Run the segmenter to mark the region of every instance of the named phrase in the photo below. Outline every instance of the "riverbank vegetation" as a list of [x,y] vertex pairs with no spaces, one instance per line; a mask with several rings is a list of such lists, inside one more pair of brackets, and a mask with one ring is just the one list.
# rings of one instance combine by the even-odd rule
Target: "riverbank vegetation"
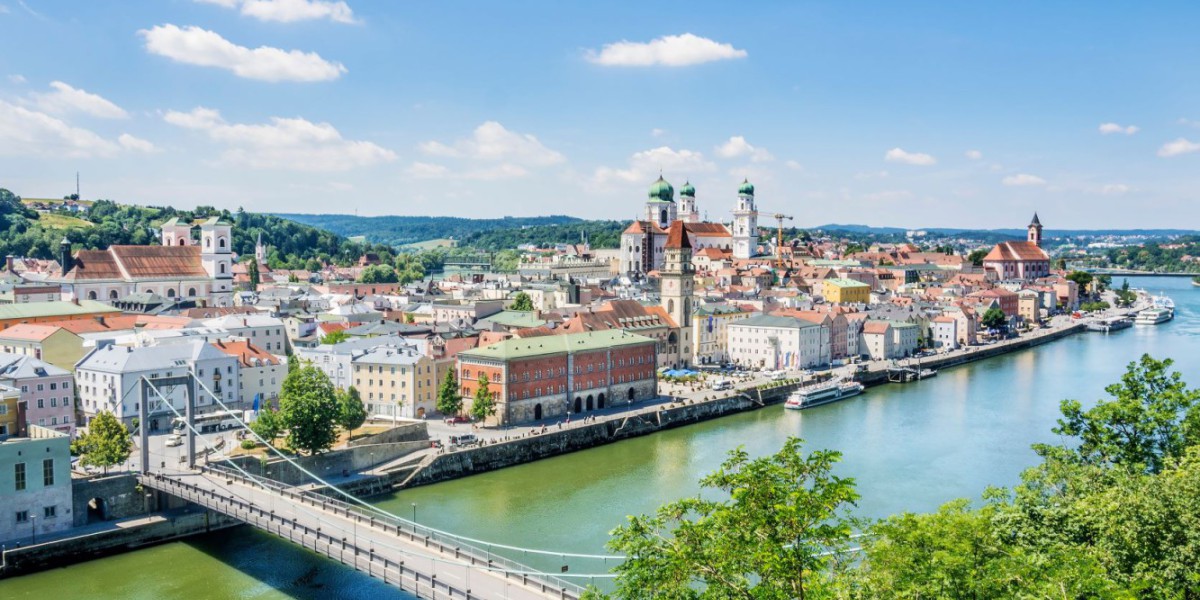
[[[617,580],[611,597],[630,599],[671,598],[837,599],[900,598],[1200,598],[1200,392],[1188,387],[1169,361],[1145,356],[1129,366],[1121,381],[1106,388],[1107,397],[1088,410],[1076,400],[1064,400],[1055,432],[1063,442],[1034,446],[1042,462],[1024,472],[1016,487],[987,489],[980,501],[952,500],[931,514],[904,513],[871,523],[851,516],[857,497],[853,480],[833,473],[840,454],[821,450],[804,453],[799,439],[790,439],[776,455],[752,459],[740,448],[717,471],[700,482],[707,492],[665,505],[652,515],[634,516],[611,533],[610,550],[631,557],[615,569]],[[589,598],[606,598],[610,595],[590,589]]]

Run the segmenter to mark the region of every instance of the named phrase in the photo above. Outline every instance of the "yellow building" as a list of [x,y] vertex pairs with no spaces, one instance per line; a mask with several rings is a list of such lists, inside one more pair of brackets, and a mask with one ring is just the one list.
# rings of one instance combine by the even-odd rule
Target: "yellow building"
[[353,358],[353,385],[359,392],[369,417],[395,419],[401,418],[419,419],[436,411],[437,379],[434,361],[411,346],[380,345]]
[[827,302],[834,303],[870,303],[870,286],[862,282],[841,278],[823,279],[823,295]]
[[83,339],[78,335],[62,327],[55,325],[31,324],[18,324],[0,331],[0,351],[8,353],[31,356],[68,371],[74,372],[75,364],[84,356]]
[[0,385],[0,439],[19,434],[21,429],[19,421],[18,408],[18,402],[20,395],[19,390],[5,385]]

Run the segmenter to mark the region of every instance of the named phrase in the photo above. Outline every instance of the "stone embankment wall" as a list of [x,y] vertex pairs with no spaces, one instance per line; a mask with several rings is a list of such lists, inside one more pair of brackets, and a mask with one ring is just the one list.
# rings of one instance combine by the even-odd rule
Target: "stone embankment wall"
[[[300,467],[322,478],[333,477],[340,477],[344,471],[352,473],[368,469],[376,465],[394,460],[416,451],[429,447],[430,442],[425,439],[417,441],[408,441],[366,445],[328,452],[314,456],[302,457],[294,459]],[[299,485],[312,483],[312,479],[297,467],[278,457],[268,461],[265,468],[257,458],[246,456],[233,460],[250,475],[264,476],[288,485]],[[426,424],[421,423],[421,430]]]
[[710,401],[672,405],[657,411],[641,413],[624,418],[573,426],[565,430],[557,430],[498,443],[438,455],[409,481],[407,486],[424,485],[529,462],[598,446],[659,431],[758,408],[783,401],[795,386],[782,386],[766,390],[756,391]]
[[148,508],[148,500],[139,489],[135,475],[128,473],[114,475],[72,479],[73,511],[73,526],[78,527],[88,524],[89,514],[89,503],[94,499],[98,500],[97,505],[100,520],[115,520],[145,514]]
[[367,445],[374,445],[399,442],[420,441],[427,441],[429,438],[427,424],[422,422],[407,422],[377,434],[357,438],[348,442],[347,446],[352,448]]
[[68,538],[17,548],[5,549],[0,560],[0,579],[32,573],[178,539],[215,530],[236,526],[241,523],[220,514],[197,509],[192,512],[171,513],[161,518]]

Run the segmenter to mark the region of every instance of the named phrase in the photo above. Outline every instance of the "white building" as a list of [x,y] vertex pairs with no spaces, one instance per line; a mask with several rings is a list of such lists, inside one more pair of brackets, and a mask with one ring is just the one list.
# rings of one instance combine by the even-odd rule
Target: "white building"
[[[211,394],[219,394],[221,401],[233,409],[249,408],[239,393],[240,387],[238,359],[203,341],[195,341],[188,343],[136,348],[109,345],[90,351],[76,366],[76,390],[79,395],[78,406],[88,422],[100,412],[109,411],[128,425],[139,415],[137,405],[142,377],[153,379],[194,374],[197,381],[196,409],[200,412],[222,410]],[[151,391],[148,400],[150,431],[166,430],[176,415],[163,401],[164,396],[181,415],[186,409],[185,387],[180,385],[172,387],[158,387],[162,397]]]
[[959,348],[957,329],[957,321],[952,317],[942,315],[931,320],[931,336],[932,346],[940,351],[947,351]]
[[893,336],[893,352],[896,357],[906,357],[910,356],[916,352],[919,346],[920,336],[920,327],[913,323],[894,321],[891,328]]
[[289,371],[287,361],[262,349],[245,339],[235,339],[227,341],[218,341],[213,344],[217,349],[238,359],[239,363],[239,395],[243,400],[246,408],[254,408],[256,400],[259,408],[269,407],[278,408],[278,401],[284,379]]
[[245,338],[258,348],[277,355],[285,355],[288,339],[286,327],[281,319],[267,315],[245,314],[231,315],[210,319],[203,322],[206,327],[223,330],[229,335]]
[[376,347],[387,346],[402,347],[406,348],[411,347],[419,354],[426,354],[426,341],[410,339],[395,336],[381,336],[350,340],[336,344],[322,344],[312,348],[298,348],[294,351],[301,361],[309,361],[327,375],[335,388],[344,390],[354,385],[353,360],[357,357]]
[[825,327],[799,318],[758,314],[728,325],[728,347],[730,360],[744,366],[777,369],[790,368],[795,369],[816,367],[828,358],[829,335]]
[[740,307],[716,305],[697,308],[692,317],[692,324],[694,345],[693,364],[719,364],[729,361],[728,340],[728,325],[747,318],[753,313]]

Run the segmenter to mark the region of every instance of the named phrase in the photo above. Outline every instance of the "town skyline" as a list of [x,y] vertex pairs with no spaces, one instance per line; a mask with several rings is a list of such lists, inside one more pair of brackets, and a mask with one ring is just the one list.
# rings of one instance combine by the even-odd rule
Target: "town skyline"
[[796,213],[798,226],[856,222],[876,226],[994,228],[1036,211],[1065,228],[1173,228],[1187,215],[1200,139],[1199,88],[1177,73],[1193,66],[1197,42],[1184,24],[1193,7],[1133,15],[1109,7],[1039,6],[1036,18],[1016,8],[901,9],[880,4],[865,12],[822,3],[770,4],[728,10],[715,4],[583,8],[541,4],[484,8],[455,4],[406,8],[357,2],[212,0],[103,7],[3,0],[0,19],[11,32],[0,44],[0,133],[9,188],[29,197],[57,197],[74,191],[74,174],[81,171],[84,197],[153,205],[240,207],[253,211],[397,215],[522,216],[546,214],[625,220],[638,215],[648,187],[660,173],[676,187],[694,184],[700,209],[714,221],[727,219],[743,177],[757,185],[760,210]]

